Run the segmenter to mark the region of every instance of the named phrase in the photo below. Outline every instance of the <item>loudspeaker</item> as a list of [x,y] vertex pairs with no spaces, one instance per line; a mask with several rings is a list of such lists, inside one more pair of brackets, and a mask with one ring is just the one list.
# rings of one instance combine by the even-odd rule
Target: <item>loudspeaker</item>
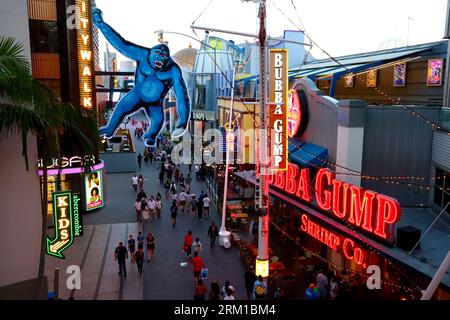
[[[401,227],[397,229],[397,236],[396,245],[397,247],[406,251],[410,251],[419,240],[420,240],[421,236],[421,230],[412,226],[404,226],[406,227]],[[420,249],[420,242],[416,247],[416,249]]]

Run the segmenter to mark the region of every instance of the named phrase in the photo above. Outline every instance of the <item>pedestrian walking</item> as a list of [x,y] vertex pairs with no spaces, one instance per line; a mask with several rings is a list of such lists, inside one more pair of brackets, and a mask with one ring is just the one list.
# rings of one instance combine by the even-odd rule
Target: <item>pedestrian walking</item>
[[142,268],[144,260],[144,253],[142,249],[143,248],[138,248],[138,249],[135,254],[135,260],[138,270],[139,275],[141,276],[142,274]]
[[141,173],[138,178],[138,185],[139,191],[143,191],[144,189],[144,179]]
[[161,216],[162,204],[161,197],[161,196],[158,192],[158,194],[155,201],[156,215],[156,216],[158,220]]
[[149,155],[148,150],[149,149],[145,148],[144,155],[144,161],[145,165],[148,165],[149,159]]
[[144,246],[144,242],[145,238],[142,232],[140,232],[142,231],[138,232],[137,241],[138,245],[138,249],[142,249],[143,251]]
[[171,199],[173,203],[177,204],[178,207],[178,193],[177,195],[176,191],[172,191]]
[[185,184],[185,178],[183,174],[184,173],[180,173],[179,180],[178,178],[180,186],[184,186]]
[[327,299],[328,278],[324,275],[322,268],[317,275],[316,278],[316,286],[319,292],[319,298],[320,300],[324,300]]
[[136,174],[133,174],[135,175],[131,178],[132,184],[132,186],[135,192],[137,192],[138,184],[138,178]]
[[137,199],[134,206],[135,206],[137,222],[140,222],[141,220],[142,212],[142,208],[141,210],[142,205],[141,203],[142,199]]
[[164,172],[162,169],[159,174],[159,178],[160,184],[162,187],[164,183]]
[[156,216],[156,202],[153,197],[153,195],[151,195],[148,202],[148,208],[150,219],[151,220],[153,220]]
[[154,237],[150,232],[147,236],[146,240],[147,242],[147,263],[148,261],[149,263],[153,256],[155,248],[155,239]]
[[234,291],[233,291],[229,288],[227,288],[224,295],[223,300],[236,300],[234,295]]
[[207,290],[206,286],[204,285],[202,280],[200,279],[199,279],[195,288],[194,296],[194,300],[198,301],[202,301],[206,300],[206,296]]
[[172,181],[171,186],[170,188],[172,193],[177,191],[177,186],[175,182],[176,181]]
[[177,166],[174,171],[174,179],[177,185],[179,183],[180,171],[178,166]]
[[147,221],[150,217],[148,205],[147,199],[144,197],[141,202],[141,222],[143,223]]
[[128,240],[128,249],[130,253],[131,258],[131,262],[134,263],[135,261],[135,240],[132,235],[129,235]]
[[187,234],[185,236],[184,240],[183,251],[185,251],[188,259],[192,258],[191,257],[191,250],[193,242],[192,233],[193,232],[189,230]]
[[253,290],[254,300],[259,300],[264,299],[265,296],[267,292],[267,285],[263,280],[262,276],[260,274],[256,279]]
[[183,214],[186,207],[188,197],[189,197],[187,193],[183,191],[179,194],[178,198],[179,204],[182,211]]
[[170,186],[170,182],[168,179],[164,185],[164,189],[166,190],[165,196],[166,194],[166,200],[170,199],[169,198]]
[[149,156],[149,161],[152,166],[153,162],[154,154],[152,149],[150,149],[148,154]]
[[255,282],[257,279],[256,275],[255,274],[252,270],[248,270],[245,274],[244,276],[245,280],[245,284],[247,293],[247,299],[250,300],[252,299],[252,295]]
[[314,283],[311,283],[308,287],[305,292],[305,300],[312,301],[318,300],[320,296],[319,290],[317,288]]
[[147,198],[147,196],[143,188],[138,194],[136,199],[138,200],[136,201],[142,201],[143,198]]
[[199,254],[202,253],[203,250],[202,245],[199,238],[196,238],[192,245],[194,252],[198,252]]
[[210,244],[211,250],[215,244],[217,236],[219,235],[219,231],[213,220],[209,228],[208,229],[208,234],[207,234],[210,239]]
[[199,279],[200,274],[202,270],[202,269],[206,269],[206,267],[202,259],[198,254],[198,252],[196,252],[195,251],[194,256],[191,261],[193,268],[193,272],[195,280],[198,281]]
[[339,293],[339,289],[338,284],[335,278],[336,277],[331,277],[330,284],[330,300],[336,300]]
[[190,192],[191,188],[192,179],[190,175],[191,174],[188,174],[185,180],[185,184],[186,186],[187,192]]
[[190,207],[192,215],[193,220],[195,220],[197,217],[197,201],[195,197],[195,195],[191,195],[190,203]]
[[143,156],[139,153],[137,157],[137,161],[138,163],[139,169],[141,169],[142,157]]
[[170,207],[172,223],[172,227],[174,228],[176,224],[176,223],[178,208],[176,204],[177,203],[172,203],[172,206]]
[[198,218],[200,222],[202,221],[203,207],[203,201],[199,198],[197,202],[197,212]]
[[167,174],[167,178],[168,180],[172,180],[173,172],[173,171],[172,167],[168,164]]
[[209,296],[209,300],[214,301],[219,301],[220,299],[220,286],[218,282],[212,282],[211,285]]
[[224,298],[227,294],[227,290],[230,290],[233,295],[235,292],[235,290],[233,286],[231,286],[231,284],[229,280],[226,280],[225,284],[222,288],[222,295]]
[[122,275],[122,272],[125,278],[127,274],[126,271],[126,259],[128,259],[128,253],[127,249],[123,246],[123,242],[120,242],[118,248],[117,246],[114,252],[115,261],[117,261],[119,266],[119,273],[117,274]]
[[198,182],[199,178],[199,174],[200,168],[198,164],[197,163],[194,167],[195,175],[196,175],[196,179]]
[[210,198],[206,195],[203,199],[203,206],[204,214],[206,219],[209,219],[210,201],[211,202]]

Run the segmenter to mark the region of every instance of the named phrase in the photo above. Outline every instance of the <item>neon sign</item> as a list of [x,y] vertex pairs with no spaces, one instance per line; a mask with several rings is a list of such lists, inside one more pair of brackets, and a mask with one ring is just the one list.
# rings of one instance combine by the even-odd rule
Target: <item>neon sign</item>
[[[315,178],[314,192],[315,200],[320,209],[327,212],[338,219],[346,222],[386,242],[393,243],[394,239],[395,223],[399,221],[401,217],[401,208],[399,203],[396,199],[340,181],[335,179],[335,175],[326,168],[322,168],[318,172]],[[274,174],[271,177],[270,183],[274,186],[307,202],[312,202],[312,186],[309,169],[305,168],[300,170],[298,166],[290,163],[287,171]]]
[[104,206],[103,188],[102,171],[96,171],[86,174],[85,175],[85,199],[86,211],[90,211],[94,209],[100,208]]
[[78,55],[79,74],[80,96],[80,103],[83,108],[89,109],[93,109],[92,77],[92,64],[91,35],[90,1],[76,0],[76,4],[79,9],[79,20],[76,24],[80,26],[77,31]]
[[81,200],[80,194],[78,193],[74,193],[72,198],[73,200],[73,212],[74,232],[74,237],[78,237],[83,235],[83,227],[82,216],[80,213],[80,207],[79,203]]
[[300,230],[308,234],[323,243],[328,247],[337,252],[342,252],[348,260],[353,260],[357,265],[361,265],[365,268],[367,267],[365,261],[367,258],[367,253],[355,244],[355,242],[349,238],[341,237],[316,223],[311,220],[306,214],[301,214],[301,223]]
[[270,65],[269,80],[269,99],[272,104],[269,105],[269,123],[268,127],[271,133],[271,167],[273,171],[283,170],[287,170],[288,166],[288,121],[287,117],[288,111],[287,107],[288,99],[288,53],[286,49],[271,49],[269,56]]
[[[74,156],[69,158],[65,157],[61,157],[61,159],[52,159],[52,163],[46,167],[48,168],[46,169],[63,168],[61,169],[67,168],[71,168],[82,167],[87,163],[93,164],[96,160],[95,156],[91,155],[90,155],[83,157],[83,158],[79,156]],[[38,161],[38,168],[41,169],[45,166],[42,159],[41,159],[39,160]]]
[[74,237],[73,218],[73,201],[72,194],[69,190],[65,192],[55,192],[53,195],[53,210],[55,230],[55,235],[53,240],[47,237],[47,254],[62,259],[66,259],[61,253],[70,247],[73,242]]

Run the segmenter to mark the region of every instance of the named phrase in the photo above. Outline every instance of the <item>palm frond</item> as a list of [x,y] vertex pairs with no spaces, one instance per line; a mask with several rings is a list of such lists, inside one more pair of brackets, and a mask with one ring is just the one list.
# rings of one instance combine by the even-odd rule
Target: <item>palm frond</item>
[[10,37],[0,37],[0,78],[5,78],[9,77],[14,74],[19,74],[21,73],[25,74],[30,73],[30,64],[22,53],[23,53],[23,49],[21,44],[16,42],[14,38]]

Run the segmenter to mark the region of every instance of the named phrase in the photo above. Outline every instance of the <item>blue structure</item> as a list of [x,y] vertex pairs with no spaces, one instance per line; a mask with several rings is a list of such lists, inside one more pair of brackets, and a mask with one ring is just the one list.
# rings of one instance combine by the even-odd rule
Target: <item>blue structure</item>
[[93,12],[93,20],[96,27],[101,31],[112,46],[127,57],[137,62],[135,74],[135,87],[119,100],[106,126],[100,128],[100,134],[109,138],[113,136],[125,117],[144,109],[150,121],[150,125],[143,137],[147,146],[154,146],[162,130],[164,123],[163,101],[169,90],[173,87],[177,100],[177,106],[178,120],[172,133],[172,138],[181,137],[187,129],[191,111],[189,96],[180,67],[171,59],[169,48],[162,43],[151,48],[142,47],[129,42],[123,38],[103,20],[101,11],[96,8]]

